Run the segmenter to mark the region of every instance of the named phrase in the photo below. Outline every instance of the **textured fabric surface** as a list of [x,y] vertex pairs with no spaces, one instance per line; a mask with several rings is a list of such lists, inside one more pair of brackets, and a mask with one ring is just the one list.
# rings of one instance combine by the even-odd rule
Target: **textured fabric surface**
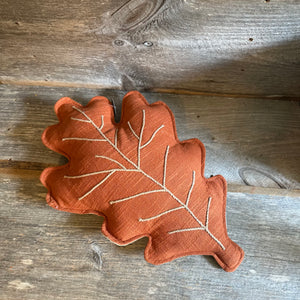
[[145,250],[145,259],[152,264],[161,264],[186,255],[212,255],[225,271],[234,271],[242,261],[244,254],[243,250],[227,236],[225,213],[226,205],[226,182],[222,176],[215,176],[208,179],[204,178],[205,148],[199,140],[193,139],[180,142],[177,137],[174,117],[171,111],[162,101],[149,105],[140,93],[134,91],[128,93],[123,99],[121,123],[115,123],[113,109],[109,101],[103,97],[94,97],[85,108],[70,98],[61,98],[54,107],[60,123],[46,129],[42,137],[43,143],[49,148],[66,156],[69,160],[68,164],[62,166],[44,169],[40,180],[48,188],[47,202],[52,207],[61,210],[80,214],[89,213],[105,216],[101,232],[117,245],[125,245],[147,235],[149,241]]

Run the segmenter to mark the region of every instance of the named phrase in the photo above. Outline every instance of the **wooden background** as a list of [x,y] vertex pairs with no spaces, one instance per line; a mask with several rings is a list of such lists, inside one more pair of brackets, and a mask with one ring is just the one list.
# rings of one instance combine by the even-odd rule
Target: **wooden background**
[[226,0],[129,0],[100,1],[88,0],[55,0],[47,1],[1,0],[0,23],[1,45],[1,67],[0,80],[4,83],[13,83],[37,85],[55,85],[123,89],[128,90],[137,88],[143,90],[222,94],[237,94],[247,96],[257,95],[261,97],[293,98],[299,96],[300,86],[300,41],[299,0]]
[[[299,262],[300,252],[300,107],[297,101],[300,97],[300,0],[294,0],[229,0],[225,1],[217,0],[131,0],[99,1],[83,0],[15,1],[1,0],[0,21],[0,299],[272,299],[298,299],[300,282]],[[234,273],[227,273],[220,269],[212,258],[203,256],[188,256],[160,266],[153,266],[144,261],[143,253],[147,240],[143,239],[127,247],[117,247],[101,235],[102,218],[91,215],[78,215],[55,211],[45,204],[46,190],[39,181],[40,172],[46,167],[66,163],[65,159],[42,145],[40,137],[46,127],[57,122],[52,106],[60,98],[66,95],[85,105],[94,95],[106,95],[116,106],[116,119],[120,117],[121,102],[125,92],[132,89],[141,90],[150,103],[159,100],[166,102],[174,113],[180,140],[197,137],[205,144],[207,154],[205,176],[222,174],[228,182],[227,221],[229,236],[245,250],[245,260]]]

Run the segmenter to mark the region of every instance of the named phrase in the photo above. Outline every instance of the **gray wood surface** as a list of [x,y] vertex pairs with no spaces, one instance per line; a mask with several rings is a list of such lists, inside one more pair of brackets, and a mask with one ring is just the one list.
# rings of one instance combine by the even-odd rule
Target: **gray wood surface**
[[300,248],[300,195],[299,186],[300,110],[299,103],[275,100],[249,99],[145,93],[146,98],[151,102],[163,99],[174,111],[180,140],[198,136],[204,143],[207,150],[206,175],[221,173],[229,182],[227,206],[228,235],[245,250],[245,260],[234,273],[225,273],[210,256],[191,256],[178,259],[170,263],[159,266],[150,265],[142,258],[147,241],[146,237],[126,247],[118,247],[107,240],[100,231],[103,218],[92,215],[79,215],[56,211],[46,205],[46,190],[39,181],[40,172],[46,166],[63,164],[66,160],[44,147],[39,139],[45,127],[56,122],[53,105],[61,96],[70,96],[84,105],[94,95],[105,95],[115,103],[118,119],[123,92],[77,88],[23,87],[0,85],[0,292],[0,300],[38,299],[228,299],[298,299],[300,282],[299,266]]
[[300,35],[299,0],[246,1],[242,0],[183,0],[174,1],[168,0],[125,0],[103,1],[83,0],[17,1],[2,0],[0,14],[0,81],[4,83],[43,85],[77,86],[99,88],[137,89],[165,92],[243,95],[248,97],[255,96],[271,98],[297,98],[300,94]]
[[92,215],[77,215],[57,211],[45,205],[45,188],[39,183],[38,176],[22,179],[1,174],[0,179],[0,226],[1,230],[0,245],[0,300],[15,299],[134,299],[299,299],[299,224],[299,198],[277,197],[230,193],[227,202],[227,219],[229,236],[244,248],[246,255],[244,261],[234,273],[225,273],[211,257],[197,256],[184,257],[160,266],[149,265],[143,258],[143,253],[147,240],[143,239],[129,246],[119,247],[108,241],[100,232],[102,218]]

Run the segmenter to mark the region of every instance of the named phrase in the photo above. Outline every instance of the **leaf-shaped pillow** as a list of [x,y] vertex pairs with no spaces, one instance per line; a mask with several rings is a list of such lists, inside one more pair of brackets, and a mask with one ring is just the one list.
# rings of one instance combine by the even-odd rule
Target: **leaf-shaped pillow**
[[121,122],[115,124],[112,104],[104,97],[94,97],[85,108],[69,98],[61,98],[54,107],[60,123],[46,129],[42,137],[44,144],[51,149],[64,155],[69,159],[69,163],[59,167],[48,168],[41,174],[41,181],[48,188],[47,203],[57,209],[80,214],[91,213],[106,217],[102,229],[103,234],[118,245],[125,245],[147,235],[149,241],[145,250],[145,259],[152,264],[161,264],[182,256],[199,254],[213,255],[221,267],[227,271],[234,271],[242,261],[244,254],[242,249],[227,236],[225,215],[226,201],[226,182],[222,176],[217,176],[207,179],[204,176],[205,148],[199,140],[193,139],[180,142],[177,137],[173,113],[162,101],[149,105],[140,92],[128,92],[123,101]]

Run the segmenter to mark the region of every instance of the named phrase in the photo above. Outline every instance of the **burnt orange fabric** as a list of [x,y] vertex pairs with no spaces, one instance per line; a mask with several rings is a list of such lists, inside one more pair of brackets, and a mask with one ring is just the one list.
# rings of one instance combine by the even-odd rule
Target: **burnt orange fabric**
[[225,271],[234,271],[242,261],[244,252],[237,244],[230,240],[227,234],[225,217],[226,199],[226,182],[222,176],[217,176],[207,179],[204,176],[205,148],[199,140],[193,139],[180,142],[177,137],[173,113],[162,101],[149,105],[140,93],[133,91],[124,96],[121,123],[114,123],[113,107],[105,97],[94,97],[85,108],[69,98],[61,98],[54,107],[60,123],[46,129],[42,137],[44,144],[51,149],[64,155],[70,160],[67,165],[45,169],[41,176],[41,181],[48,188],[47,202],[52,207],[61,210],[80,214],[91,213],[106,217],[102,229],[103,234],[118,245],[125,245],[147,235],[149,241],[145,250],[145,259],[152,264],[161,264],[185,255],[212,255]]

